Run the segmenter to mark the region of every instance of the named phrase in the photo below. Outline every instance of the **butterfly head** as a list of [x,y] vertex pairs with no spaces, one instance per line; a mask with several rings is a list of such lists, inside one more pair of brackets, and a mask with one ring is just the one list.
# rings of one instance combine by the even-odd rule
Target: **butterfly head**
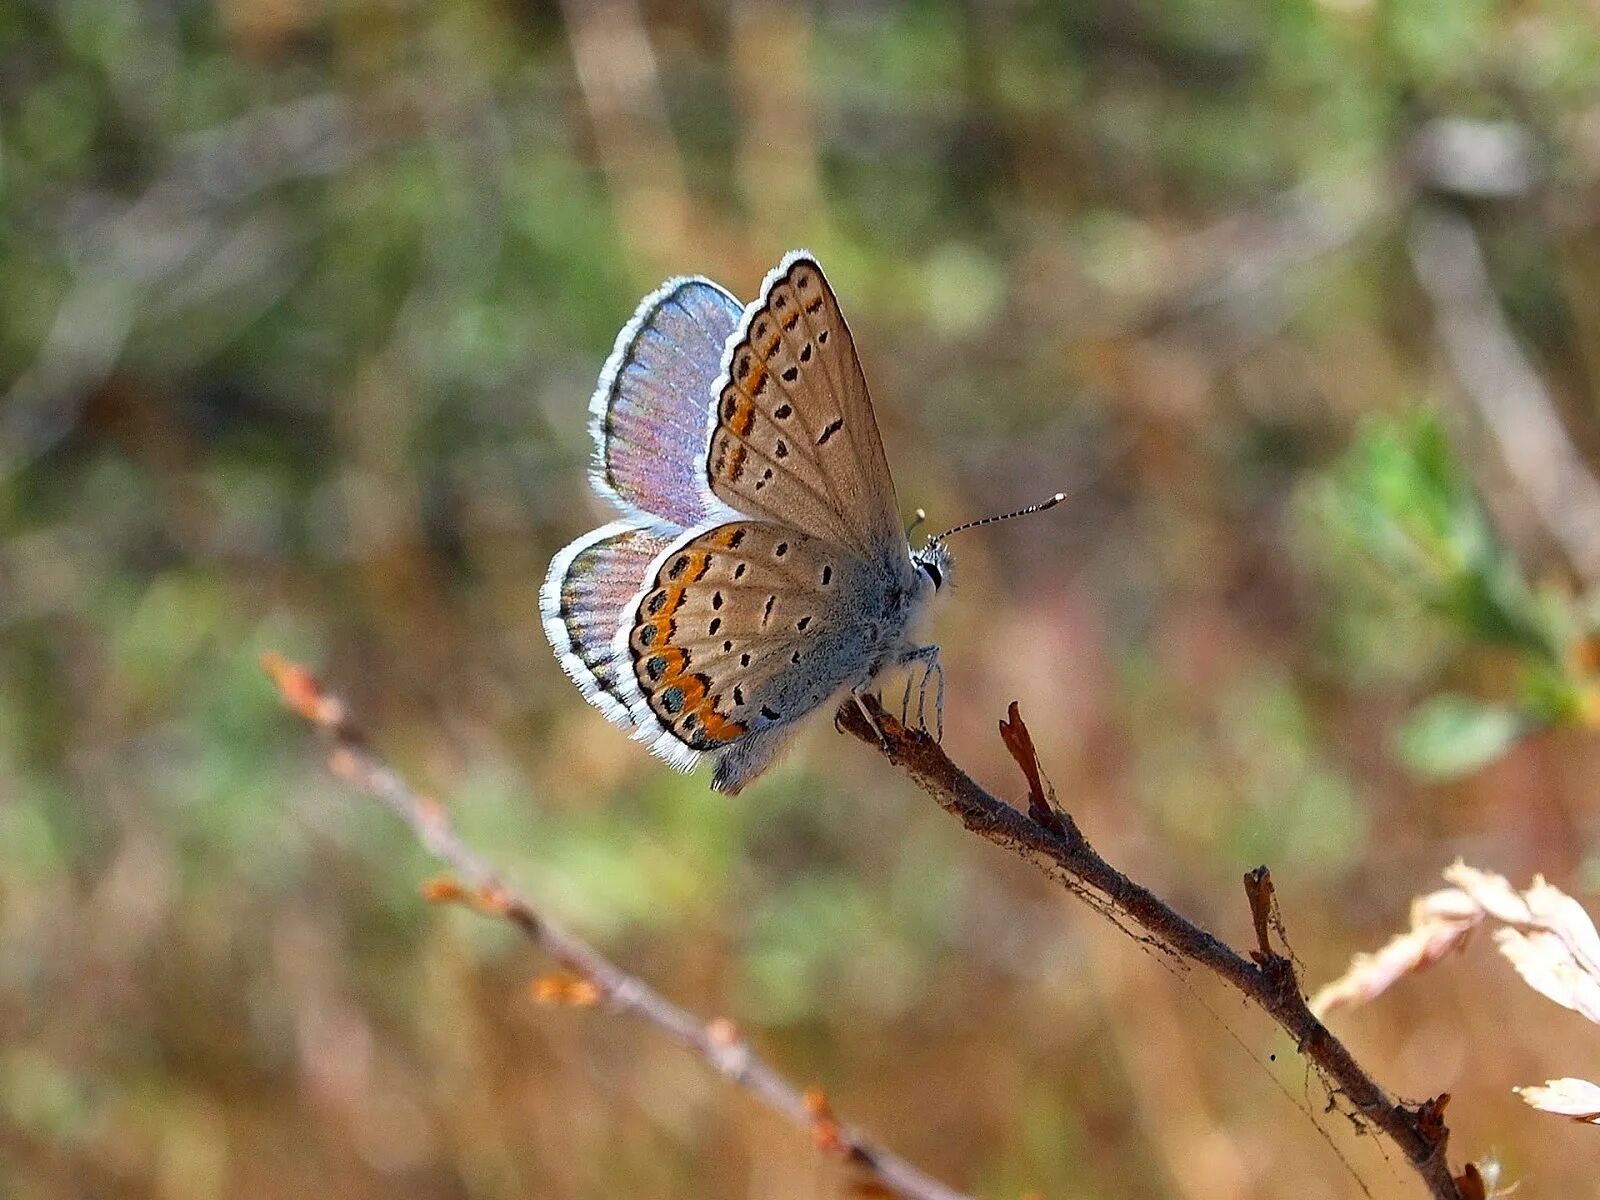
[[913,564],[935,594],[950,581],[953,563],[949,549],[939,537],[929,538],[922,548],[911,553]]

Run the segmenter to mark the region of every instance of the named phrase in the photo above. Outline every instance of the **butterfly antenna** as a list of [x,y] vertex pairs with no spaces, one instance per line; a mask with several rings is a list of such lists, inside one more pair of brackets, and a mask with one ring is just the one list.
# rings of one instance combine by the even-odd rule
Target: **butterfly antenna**
[[940,543],[956,532],[960,532],[973,528],[1045,511],[1057,505],[1066,499],[1065,493],[1058,492],[1046,500],[1012,512],[990,516],[958,525],[930,538],[931,542]]
[[906,536],[908,540],[915,531],[927,518],[926,511],[920,507],[914,511],[913,518],[906,530]]

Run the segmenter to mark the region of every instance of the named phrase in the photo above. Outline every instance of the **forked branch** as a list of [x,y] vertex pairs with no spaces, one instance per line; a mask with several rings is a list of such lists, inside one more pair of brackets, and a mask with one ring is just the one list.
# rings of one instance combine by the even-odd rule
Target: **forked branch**
[[[970,830],[1027,860],[1081,896],[1086,893],[1157,940],[1163,947],[1215,973],[1274,1018],[1340,1097],[1399,1148],[1436,1200],[1475,1200],[1485,1194],[1470,1163],[1459,1180],[1451,1177],[1446,1158],[1445,1094],[1414,1107],[1397,1102],[1375,1082],[1307,1007],[1291,958],[1277,949],[1285,940],[1269,873],[1261,866],[1244,878],[1257,946],[1244,957],[1106,862],[1058,805],[1015,704],[999,731],[1028,782],[1028,810],[1019,811],[990,794],[957,767],[928,734],[907,728],[867,696],[871,722],[853,700],[838,712],[840,727],[882,752]],[[574,975],[574,986],[546,988],[549,997],[596,1004],[643,1019],[777,1112],[809,1130],[818,1146],[855,1165],[874,1186],[910,1200],[967,1200],[835,1118],[821,1092],[800,1090],[765,1063],[727,1019],[707,1021],[676,1006],[531,905],[455,832],[442,806],[414,790],[371,749],[343,703],[323,689],[306,669],[269,654],[262,662],[289,707],[320,730],[330,746],[329,767],[344,781],[379,800],[409,826],[426,849],[455,872],[460,881],[432,888],[434,898],[469,898],[479,910],[504,918]]]
[[504,919],[576,977],[564,986],[559,979],[541,980],[535,994],[570,1003],[593,1004],[642,1019],[781,1115],[809,1131],[817,1146],[860,1171],[869,1187],[911,1200],[969,1200],[873,1141],[865,1132],[839,1122],[821,1090],[797,1088],[764,1061],[726,1018],[706,1020],[679,1007],[543,913],[538,911],[455,831],[443,806],[416,791],[371,748],[344,702],[324,690],[310,671],[270,653],[261,661],[288,707],[313,725],[329,743],[329,767],[342,781],[382,802],[409,827],[426,850],[454,872],[458,880],[437,882],[426,889],[432,899],[466,899],[478,910]]
[[1448,1093],[1413,1107],[1397,1102],[1367,1074],[1342,1043],[1314,1016],[1302,994],[1292,959],[1273,945],[1283,943],[1283,928],[1267,868],[1259,867],[1244,878],[1257,944],[1246,958],[1113,867],[1088,843],[1069,814],[1059,809],[1015,702],[1000,727],[1001,737],[1029,783],[1026,813],[991,795],[954,764],[930,735],[904,726],[870,697],[863,698],[872,720],[853,701],[839,710],[838,722],[847,732],[876,747],[969,830],[1028,861],[1081,896],[1086,889],[1171,951],[1217,974],[1272,1017],[1336,1092],[1368,1123],[1396,1144],[1436,1200],[1469,1200],[1472,1172],[1453,1180],[1445,1158],[1448,1132],[1442,1116]]

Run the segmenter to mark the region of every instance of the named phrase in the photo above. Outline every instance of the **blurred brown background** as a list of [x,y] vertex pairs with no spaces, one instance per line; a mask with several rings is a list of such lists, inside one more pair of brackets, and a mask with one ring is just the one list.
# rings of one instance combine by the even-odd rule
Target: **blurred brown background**
[[[939,527],[1068,490],[1069,506],[957,542],[958,585],[934,618],[949,678],[946,749],[1002,795],[1021,795],[994,723],[1018,699],[1064,802],[1113,860],[1234,942],[1249,939],[1240,874],[1270,862],[1308,984],[1381,941],[1456,855],[1524,881],[1537,870],[1592,905],[1596,880],[1589,581],[1598,563],[1591,464],[1600,450],[1600,46],[1592,3],[1389,0],[846,4],[21,0],[0,9],[0,1194],[21,1197],[778,1197],[843,1195],[849,1180],[808,1142],[648,1030],[600,1014],[536,1007],[523,985],[547,967],[497,924],[419,902],[429,864],[387,816],[333,783],[255,665],[268,646],[317,664],[392,756],[540,901],[683,1005],[735,1019],[776,1063],[930,1172],[986,1197],[1332,1198],[1370,1196],[1421,1194],[1394,1153],[1351,1131],[1281,1036],[1207,978],[1183,975],[951,821],[872,754],[819,722],[777,771],[733,802],[661,766],[581,702],[543,640],[535,594],[552,553],[605,516],[586,488],[585,403],[612,339],[640,295],[670,273],[705,272],[746,298],[785,249],[809,245],[826,265],[857,335],[901,497]],[[1334,1025],[1383,1083],[1413,1098],[1450,1090],[1454,1159],[1497,1153],[1526,1196],[1588,1195],[1600,1162],[1600,1134],[1526,1109],[1511,1086],[1594,1069],[1600,1031],[1532,994],[1483,944]]]

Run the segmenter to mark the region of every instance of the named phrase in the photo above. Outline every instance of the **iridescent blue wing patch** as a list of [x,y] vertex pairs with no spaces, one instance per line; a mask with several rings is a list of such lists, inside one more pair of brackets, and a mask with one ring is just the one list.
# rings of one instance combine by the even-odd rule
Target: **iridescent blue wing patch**
[[[570,544],[554,559],[540,594],[540,607],[545,631],[566,673],[576,682],[586,699],[620,727],[631,730],[636,725],[628,712],[634,689],[625,692],[613,661],[612,644],[619,627],[625,623],[624,611],[635,598],[652,562],[671,542],[672,538],[623,521],[600,528]],[[631,612],[625,622],[631,626]]]
[[627,516],[642,517],[684,530],[710,518],[703,485],[713,384],[721,371],[725,344],[739,323],[744,308],[728,292],[705,278],[673,279],[645,298],[619,335],[590,405],[596,454],[591,476],[597,490],[613,499]]

